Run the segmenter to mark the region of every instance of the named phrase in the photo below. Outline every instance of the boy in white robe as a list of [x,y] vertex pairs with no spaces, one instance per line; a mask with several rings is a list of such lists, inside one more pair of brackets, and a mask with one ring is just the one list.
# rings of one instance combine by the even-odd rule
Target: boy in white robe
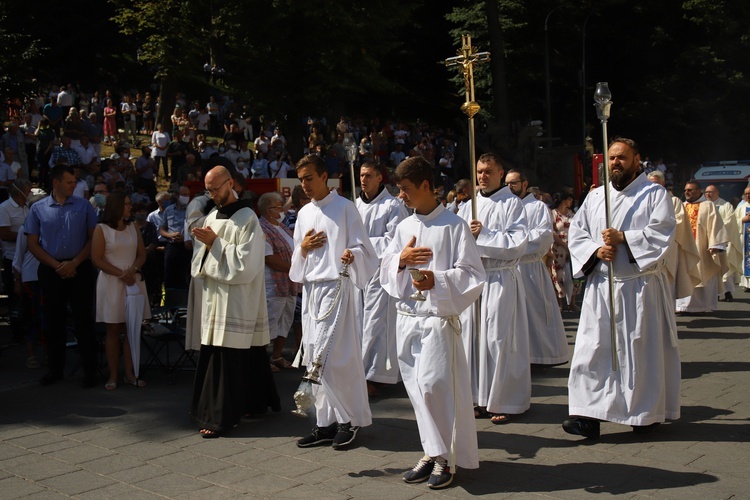
[[[487,152],[479,158],[476,165],[479,190],[477,194],[477,219],[473,220],[470,202],[461,206],[457,214],[469,223],[488,277],[481,299],[477,360],[478,368],[477,416],[489,416],[493,424],[506,424],[515,415],[524,413],[530,408],[531,386],[528,322],[526,305],[527,299],[518,267],[519,260],[525,255],[528,242],[528,225],[522,202],[508,189],[502,189],[504,170],[499,156]],[[461,314],[464,330],[473,332],[475,327],[474,307]]]
[[[396,170],[394,178],[400,190],[399,198],[416,212],[400,223],[392,240],[382,259],[380,277],[383,288],[397,299],[397,346],[400,371],[414,410],[425,455],[403,478],[406,483],[428,482],[429,488],[438,489],[451,485],[456,465],[466,468],[478,468],[478,453],[476,429],[472,408],[468,366],[460,338],[461,324],[458,315],[480,297],[486,275],[476,245],[467,224],[436,201],[433,195],[433,169],[427,161],[421,156],[405,159]],[[412,280],[410,268],[418,268],[424,278],[420,281]],[[417,289],[427,298],[421,302],[413,298]]]
[[[310,371],[314,364],[320,364],[321,384],[314,384],[316,424],[311,434],[297,441],[299,448],[329,444],[335,449],[342,449],[353,441],[360,427],[369,426],[372,420],[368,399],[362,359],[360,327],[356,320],[356,299],[353,287],[363,288],[377,270],[377,257],[354,204],[328,189],[325,160],[315,155],[307,155],[299,161],[296,168],[303,190],[313,200],[299,211],[294,234],[295,245],[289,275],[292,281],[303,283],[302,311],[304,362]],[[348,277],[341,276],[342,264],[348,265]]]
[[[381,286],[379,273],[377,271],[362,291],[359,303],[361,307],[362,341],[363,360],[368,392],[371,397],[377,396],[378,392],[376,384],[396,384],[399,380],[398,364],[396,354],[396,317],[395,298],[391,297]],[[408,216],[406,207],[391,195],[382,183],[382,174],[378,166],[372,162],[365,162],[360,169],[360,181],[362,190],[355,202],[376,253],[380,259],[391,240],[399,222]]]
[[[666,253],[674,236],[675,213],[667,191],[659,185],[649,182],[645,174],[638,174],[640,158],[635,141],[617,137],[609,146],[611,227],[606,228],[604,188],[599,187],[589,193],[570,225],[569,244],[574,277],[587,276],[583,305],[568,382],[570,417],[563,422],[563,429],[569,433],[598,440],[601,420],[630,425],[636,433],[648,433],[667,419],[678,419],[680,414],[680,363],[672,292],[666,269]],[[611,340],[608,265],[613,264],[616,329],[614,347]],[[613,347],[618,366],[613,367]]]

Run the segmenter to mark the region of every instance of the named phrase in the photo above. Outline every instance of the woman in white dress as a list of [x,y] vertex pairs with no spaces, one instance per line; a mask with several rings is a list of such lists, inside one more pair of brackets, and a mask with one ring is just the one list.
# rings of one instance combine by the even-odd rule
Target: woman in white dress
[[[112,390],[117,388],[120,347],[120,336],[124,329],[125,321],[126,287],[135,284],[139,286],[144,297],[148,296],[140,269],[146,261],[146,254],[140,233],[130,221],[132,207],[129,197],[123,192],[112,192],[107,199],[101,223],[96,226],[92,239],[91,256],[92,262],[100,271],[97,279],[96,300],[96,321],[105,323],[106,331],[106,353],[109,370],[109,378],[104,389]],[[124,382],[139,387],[145,386],[145,382],[136,378],[134,372],[129,342],[126,334],[121,344],[125,371]],[[150,311],[146,301],[144,318],[150,318]]]

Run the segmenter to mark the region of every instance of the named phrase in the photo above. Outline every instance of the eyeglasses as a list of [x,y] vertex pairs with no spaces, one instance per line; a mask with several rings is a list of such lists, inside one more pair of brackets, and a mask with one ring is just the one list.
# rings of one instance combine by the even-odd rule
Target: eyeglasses
[[212,196],[219,191],[224,184],[230,180],[231,179],[225,179],[225,181],[221,183],[218,187],[214,188],[207,188],[204,192],[204,194],[210,197]]

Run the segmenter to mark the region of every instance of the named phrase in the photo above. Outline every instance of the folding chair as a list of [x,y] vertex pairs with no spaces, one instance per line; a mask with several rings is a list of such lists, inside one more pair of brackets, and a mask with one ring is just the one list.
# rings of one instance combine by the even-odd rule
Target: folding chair
[[[179,289],[167,289],[165,292],[164,307],[153,309],[151,322],[144,323],[141,332],[142,345],[146,347],[147,355],[146,360],[143,364],[142,374],[151,366],[159,366],[169,373],[181,368],[185,363],[191,363],[194,367],[198,367],[193,357],[193,352],[185,351],[185,343],[188,291]],[[180,354],[174,363],[171,362],[171,343],[177,344]],[[161,351],[165,351],[165,361],[162,361]]]

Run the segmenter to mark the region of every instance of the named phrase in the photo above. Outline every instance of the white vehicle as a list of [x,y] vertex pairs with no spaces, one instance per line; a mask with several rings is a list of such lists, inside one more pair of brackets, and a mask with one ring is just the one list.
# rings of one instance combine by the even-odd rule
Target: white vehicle
[[704,162],[696,172],[694,177],[700,184],[703,190],[709,185],[713,185],[717,187],[721,198],[736,205],[742,198],[743,192],[750,182],[750,160],[736,160],[732,161]]

